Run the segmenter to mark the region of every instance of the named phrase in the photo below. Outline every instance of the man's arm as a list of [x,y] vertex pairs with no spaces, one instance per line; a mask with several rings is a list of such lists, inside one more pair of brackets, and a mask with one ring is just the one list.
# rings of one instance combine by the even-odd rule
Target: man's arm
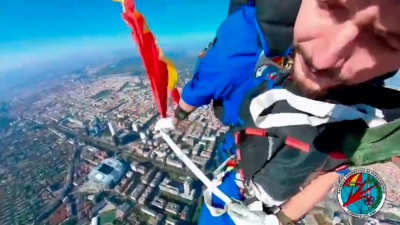
[[173,123],[175,124],[181,121],[186,119],[191,113],[197,109],[197,107],[193,106],[188,104],[181,98],[178,105],[175,110],[174,113]]
[[313,209],[316,204],[322,201],[333,187],[334,183],[340,178],[339,174],[335,172],[332,172],[321,175],[314,180],[300,192],[292,198],[286,203],[284,205],[282,211],[286,216],[295,221],[299,220],[306,214]]
[[[181,97],[178,105],[175,111],[174,117],[179,121],[186,119],[188,115],[194,111],[199,107],[210,104],[212,100],[221,96],[225,86],[229,85],[229,78],[223,77],[218,74],[218,70],[216,68],[208,66],[204,71],[199,70],[195,72],[192,79],[185,85],[181,93]],[[213,57],[209,58],[213,60]]]
[[190,113],[194,111],[198,108],[194,106],[192,106],[190,105],[185,102],[181,99],[180,98],[179,105],[184,111],[185,111],[189,113]]

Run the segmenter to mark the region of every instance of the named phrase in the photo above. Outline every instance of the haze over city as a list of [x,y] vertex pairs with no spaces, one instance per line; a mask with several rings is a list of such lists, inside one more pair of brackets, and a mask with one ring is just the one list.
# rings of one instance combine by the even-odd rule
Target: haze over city
[[[4,1],[0,3],[0,111],[0,225],[61,225],[112,224],[141,225],[145,224],[194,225],[198,223],[204,202],[202,197],[203,185],[168,146],[154,129],[155,123],[160,117],[147,74],[129,29],[121,18],[122,9],[121,4],[107,0],[30,0],[25,2],[17,1]],[[202,49],[214,38],[217,28],[227,15],[229,0],[136,0],[137,9],[144,15],[162,50],[174,62],[179,74],[178,86],[182,87],[192,78],[197,58]],[[193,113],[174,130],[170,132],[171,137],[202,172],[210,177],[218,165],[217,150],[229,128],[221,123],[214,115],[210,106],[203,106]],[[367,167],[380,174],[387,186],[387,203],[377,218],[384,220],[400,221],[400,170],[394,163],[386,163]],[[344,213],[337,203],[336,186],[326,199],[307,215],[301,223],[312,225],[333,223],[335,213],[342,212],[341,224],[349,225],[356,222]],[[388,86],[400,89],[400,73],[386,82]],[[173,103],[169,100],[167,114],[173,115]]]
[[[87,60],[95,54],[99,58],[103,57],[107,59],[107,54],[115,52],[135,53],[129,30],[121,19],[121,5],[111,1],[95,1],[63,0],[57,1],[33,0],[28,2],[16,2],[4,1],[1,5],[2,11],[0,15],[1,21],[11,21],[0,25],[2,32],[0,39],[0,72],[6,76],[5,72],[28,67],[34,68],[47,65],[54,62],[71,64],[81,60]],[[218,25],[227,14],[227,0],[215,1],[205,1],[199,2],[194,0],[182,1],[160,0],[138,0],[137,5],[139,10],[145,14],[150,27],[156,34],[161,47],[168,49],[187,49],[198,51],[212,39]],[[207,16],[206,11],[214,16]]]

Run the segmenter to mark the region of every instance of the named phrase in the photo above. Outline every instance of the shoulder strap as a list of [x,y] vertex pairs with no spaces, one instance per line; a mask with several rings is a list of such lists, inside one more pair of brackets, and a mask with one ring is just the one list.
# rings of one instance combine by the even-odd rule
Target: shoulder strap
[[[265,54],[261,54],[258,60],[256,65],[255,76],[260,76],[262,75],[267,78],[269,84],[267,89],[271,89],[277,87],[281,87],[295,94],[300,95],[300,90],[291,82],[289,78],[293,68],[286,68],[278,64],[271,59],[265,56]],[[292,60],[287,58],[282,57],[282,60]]]
[[255,5],[257,13],[256,18],[259,26],[259,30],[261,38],[261,43],[264,39],[269,48],[269,55],[275,56],[284,54],[289,46],[291,46],[293,42],[293,29],[298,12],[301,4],[301,0],[293,0],[289,1],[277,0],[262,0],[258,1],[255,1]]

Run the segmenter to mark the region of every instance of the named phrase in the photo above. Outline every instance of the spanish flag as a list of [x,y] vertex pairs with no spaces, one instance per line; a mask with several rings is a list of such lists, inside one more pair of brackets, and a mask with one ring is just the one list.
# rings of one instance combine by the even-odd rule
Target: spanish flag
[[139,53],[141,57],[148,75],[153,93],[154,98],[159,110],[161,117],[166,118],[168,92],[171,93],[175,103],[179,103],[179,94],[176,88],[178,81],[178,73],[171,60],[165,57],[163,53],[156,43],[156,40],[153,34],[149,28],[143,15],[136,10],[134,0],[112,0],[116,2],[120,2],[123,8],[122,18],[132,31],[131,35],[138,47]]

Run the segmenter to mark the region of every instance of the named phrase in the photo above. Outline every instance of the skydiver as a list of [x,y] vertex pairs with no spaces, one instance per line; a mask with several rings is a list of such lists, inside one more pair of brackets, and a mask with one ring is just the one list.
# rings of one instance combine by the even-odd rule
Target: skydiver
[[[399,31],[396,23],[400,18],[395,12],[400,9],[400,4],[395,0],[366,1],[362,0],[311,0],[301,2],[294,30],[294,46],[295,52],[293,71],[290,77],[292,85],[284,87],[297,94],[293,99],[303,101],[305,105],[322,106],[323,101],[328,100],[347,105],[362,103],[378,108],[389,109],[396,107],[392,102],[384,101],[389,96],[382,96],[386,93],[394,93],[378,88],[384,79],[393,75],[400,67],[400,40],[398,36]],[[311,146],[319,151],[311,151],[314,157],[287,146],[277,138],[271,141],[271,137],[246,136],[240,145],[243,158],[240,164],[250,182],[257,199],[262,201],[265,206],[282,207],[280,218],[281,223],[288,223],[287,219],[295,221],[299,219],[323,198],[340,176],[340,174],[332,172],[347,161],[332,160],[326,150],[332,151],[340,138],[325,139],[333,146]],[[269,115],[282,114],[282,110],[289,110],[285,113],[297,113],[307,109],[299,109],[290,104],[284,108],[280,102],[275,102],[268,108],[263,108],[264,114],[250,116],[249,107],[256,105],[254,100],[268,92],[257,81],[258,91],[240,103],[238,107],[243,109],[239,119],[258,127],[266,128],[263,123]],[[307,129],[298,125],[287,129],[278,125],[266,131],[280,135],[299,135],[298,129],[305,129],[304,133],[314,132],[303,144],[310,146],[318,142],[317,138],[323,136],[318,129],[330,130],[323,126],[307,126]],[[264,17],[275,18],[280,15],[297,15],[297,10],[284,8],[285,1],[268,0],[262,2],[270,4],[267,8],[275,10],[262,12]],[[298,193],[299,188],[315,170],[318,163],[332,161],[332,165],[320,165],[325,174],[320,176]],[[263,30],[268,23],[262,23],[258,14],[257,21],[266,40],[270,40],[278,29],[268,28]],[[272,150],[275,155],[270,162],[259,155],[266,154],[265,148],[271,147],[272,143],[278,145]],[[228,107],[229,99],[222,102],[223,117],[218,116],[224,120],[232,109]],[[232,179],[226,178],[220,189],[228,191],[232,187],[224,188]],[[188,113],[194,109],[182,104],[180,108]],[[245,7],[230,16],[252,10]],[[244,73],[237,69],[234,74],[247,74],[248,70],[244,69]],[[376,121],[381,121],[386,117],[376,116]],[[309,114],[319,113],[310,107]],[[365,123],[360,126],[354,126],[358,129],[365,129]],[[218,199],[213,199],[213,206],[217,207]],[[230,217],[231,224],[237,224],[234,218]],[[345,132],[338,126],[336,133]],[[215,45],[203,56],[206,58]],[[193,80],[202,80],[201,76],[196,76]],[[177,113],[177,120],[185,117]],[[303,100],[296,97],[305,97],[311,101]],[[294,167],[293,162],[299,163],[299,167]],[[260,10],[260,6],[256,1],[256,7]],[[269,48],[273,41],[267,43]],[[288,103],[291,99],[283,99]],[[266,52],[264,41],[263,51]],[[217,43],[220,41],[217,34]],[[297,4],[294,0],[292,6]],[[182,97],[185,102],[184,92]],[[381,99],[375,96],[381,95]],[[307,147],[304,151],[310,151]],[[350,120],[351,123],[357,120]]]
[[[173,128],[176,123],[187,118],[189,115],[199,107],[213,103],[214,112],[224,125],[231,126],[238,126],[241,122],[238,116],[239,109],[238,108],[246,93],[254,88],[262,81],[252,79],[254,69],[259,57],[262,53],[268,56],[276,56],[288,54],[288,50],[292,42],[294,20],[297,14],[295,13],[284,16],[277,17],[265,16],[264,9],[270,6],[264,6],[264,1],[256,2],[249,0],[230,0],[228,16],[221,24],[217,30],[215,39],[203,50],[199,56],[192,79],[185,85],[181,93],[181,98],[179,104],[176,109],[174,118],[168,118],[159,120],[155,127]],[[223,146],[221,146],[221,153],[232,153],[233,149],[234,140],[232,135],[227,134]],[[298,0],[294,0],[292,4],[288,5],[287,10],[292,11],[300,6]],[[269,36],[260,38],[260,33],[264,33],[256,30],[268,29]],[[258,11],[255,10],[254,4],[257,4]],[[281,24],[277,23],[275,26],[275,21],[281,21]],[[254,17],[257,12],[257,23]],[[264,24],[260,27],[256,24]],[[227,158],[226,154],[222,158]],[[268,39],[268,45],[266,39]]]

